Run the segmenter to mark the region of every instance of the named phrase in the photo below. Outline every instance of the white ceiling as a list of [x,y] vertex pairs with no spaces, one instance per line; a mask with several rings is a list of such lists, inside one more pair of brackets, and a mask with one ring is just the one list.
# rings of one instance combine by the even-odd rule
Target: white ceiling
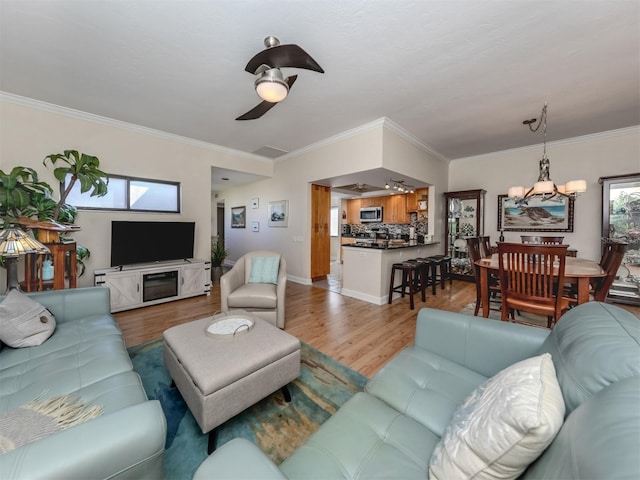
[[[0,90],[11,93],[252,153],[267,146],[290,152],[381,118],[386,117],[446,158],[452,159],[540,143],[543,135],[530,133],[521,121],[538,116],[545,101],[549,102],[548,141],[552,141],[640,124],[640,3],[636,0],[549,1],[533,0],[365,0],[264,0],[156,1],[0,0]],[[296,43],[312,55],[327,73],[283,68],[285,74],[299,75],[289,97],[258,120],[241,122],[233,120],[259,103],[253,87],[254,77],[243,70],[248,60],[263,48],[266,35],[277,35],[283,44]]]

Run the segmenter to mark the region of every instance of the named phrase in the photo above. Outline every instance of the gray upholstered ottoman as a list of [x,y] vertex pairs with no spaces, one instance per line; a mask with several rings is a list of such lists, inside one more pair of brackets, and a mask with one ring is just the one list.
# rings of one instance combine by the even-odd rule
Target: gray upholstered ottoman
[[247,312],[233,311],[228,314],[234,317],[241,315],[254,321],[254,326],[248,331],[240,331],[235,335],[211,335],[206,329],[214,321],[223,318],[225,314],[198,320],[170,328],[163,333],[165,365],[203,433],[210,432],[209,443],[209,453],[215,448],[215,428],[255,403],[281,388],[289,401],[286,385],[300,375],[300,343],[298,339]]

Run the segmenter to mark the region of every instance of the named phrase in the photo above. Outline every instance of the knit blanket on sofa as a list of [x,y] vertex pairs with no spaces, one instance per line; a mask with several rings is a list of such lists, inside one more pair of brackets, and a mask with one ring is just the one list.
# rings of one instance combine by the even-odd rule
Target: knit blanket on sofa
[[40,401],[42,396],[23,406],[0,415],[0,454],[6,453],[34,441],[100,416],[104,409],[100,406],[87,406],[79,398],[69,395],[53,397],[44,401]]

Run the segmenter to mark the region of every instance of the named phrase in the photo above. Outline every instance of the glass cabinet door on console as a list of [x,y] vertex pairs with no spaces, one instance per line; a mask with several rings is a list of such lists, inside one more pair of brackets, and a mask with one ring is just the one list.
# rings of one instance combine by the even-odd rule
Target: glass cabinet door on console
[[635,174],[605,177],[600,178],[599,181],[602,185],[602,234],[603,242],[610,239],[628,244],[624,257],[608,296],[608,300],[620,303],[640,305],[640,173]]
[[473,269],[469,259],[466,238],[480,236],[484,234],[484,205],[486,190],[477,190],[471,190],[445,193],[445,254],[452,256],[452,274],[453,278],[470,281],[474,281]]

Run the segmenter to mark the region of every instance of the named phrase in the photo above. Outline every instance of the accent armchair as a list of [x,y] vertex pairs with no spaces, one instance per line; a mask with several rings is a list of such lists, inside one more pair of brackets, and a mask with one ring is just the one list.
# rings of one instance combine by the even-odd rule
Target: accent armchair
[[221,304],[222,311],[243,310],[250,312],[265,320],[281,329],[285,327],[285,294],[287,277],[286,270],[286,261],[284,257],[273,251],[260,250],[247,253],[238,259],[230,271],[226,273],[220,278]]

